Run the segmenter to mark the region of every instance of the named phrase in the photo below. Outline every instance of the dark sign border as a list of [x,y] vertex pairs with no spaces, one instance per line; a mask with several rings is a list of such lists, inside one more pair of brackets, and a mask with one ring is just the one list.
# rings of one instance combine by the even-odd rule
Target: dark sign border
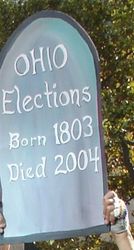
[[[81,26],[78,22],[68,15],[62,12],[53,10],[51,10],[43,11],[45,10],[38,12],[29,17],[21,23],[18,27],[12,34],[1,51],[0,54],[0,69],[2,65],[4,60],[4,59],[11,48],[15,41],[25,28],[30,25],[33,21],[38,19],[41,18],[58,18],[63,20],[68,23],[77,30],[88,46],[92,54],[95,66],[96,73],[97,87],[97,97],[98,113],[99,127],[99,131],[101,146],[101,157],[102,161],[103,177],[104,191],[103,189],[104,194],[106,193],[108,189],[107,184],[107,175],[105,159],[104,150],[104,145],[102,127],[101,105],[100,90],[100,80],[99,76],[100,72],[99,58],[98,53],[95,46],[93,42],[87,33]],[[99,225],[101,226],[92,227],[84,229],[68,231],[54,232],[45,233],[41,233],[18,237],[8,237],[4,238],[4,234],[0,236],[0,244],[11,243],[24,243],[35,241],[39,241],[55,239],[60,239],[74,237],[79,236],[83,236],[91,234],[98,234],[106,232],[110,231],[109,230],[109,228],[105,225]]]

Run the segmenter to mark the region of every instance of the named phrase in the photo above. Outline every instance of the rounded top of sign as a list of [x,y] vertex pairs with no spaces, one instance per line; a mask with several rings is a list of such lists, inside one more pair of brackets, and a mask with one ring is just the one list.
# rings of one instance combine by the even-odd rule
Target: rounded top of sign
[[98,75],[99,69],[98,71],[99,61],[99,57],[98,52],[92,40],[88,34],[80,24],[72,17],[67,14],[60,11],[52,10],[42,10],[32,15],[24,20],[12,34],[9,38],[2,50],[1,52],[0,63],[0,68],[2,64],[5,57],[7,53],[10,49],[14,42],[17,38],[23,31],[26,27],[27,27],[33,22],[38,19],[45,18],[49,18],[54,19],[52,18],[60,19],[66,22],[72,26],[73,28],[77,30],[80,35],[85,41],[89,48],[93,56],[96,67],[96,72]]

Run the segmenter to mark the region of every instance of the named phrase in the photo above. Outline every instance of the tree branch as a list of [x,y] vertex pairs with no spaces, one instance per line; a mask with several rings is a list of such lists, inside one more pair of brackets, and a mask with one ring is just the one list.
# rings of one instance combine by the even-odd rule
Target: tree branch
[[123,158],[124,164],[127,168],[130,176],[132,180],[133,182],[134,180],[134,167],[130,161],[130,157],[129,150],[128,146],[127,141],[126,142],[123,138],[119,138],[121,139],[121,145],[123,153]]

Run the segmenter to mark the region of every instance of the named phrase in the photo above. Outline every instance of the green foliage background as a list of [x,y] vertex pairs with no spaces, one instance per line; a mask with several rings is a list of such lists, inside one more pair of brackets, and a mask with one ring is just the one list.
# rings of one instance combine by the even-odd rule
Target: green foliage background
[[[134,198],[134,122],[134,81],[133,77],[134,65],[133,53],[134,29],[134,0],[47,0],[0,0],[0,50],[1,50],[8,38],[19,24],[26,18],[37,11],[52,9],[62,11],[72,16],[81,24],[91,37],[99,53],[100,61],[100,78],[102,102],[103,125],[104,131],[105,149],[107,168],[108,169],[109,189],[115,190],[119,193],[120,197],[127,201],[130,198]],[[79,238],[59,241],[52,241],[40,243],[39,246],[41,249],[80,250],[92,249],[96,250],[101,249],[116,249],[116,246],[113,244],[102,242],[98,236],[89,236],[83,239]]]

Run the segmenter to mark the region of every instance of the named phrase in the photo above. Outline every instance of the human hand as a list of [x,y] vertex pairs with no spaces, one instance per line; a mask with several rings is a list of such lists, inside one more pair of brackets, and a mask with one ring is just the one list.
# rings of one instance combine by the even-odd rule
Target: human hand
[[3,234],[4,232],[4,230],[6,226],[6,222],[4,217],[2,213],[0,211],[0,234]]
[[119,199],[117,195],[114,191],[110,191],[104,196],[103,203],[104,208],[103,212],[104,216],[104,221],[106,225],[110,224],[111,226],[111,231],[114,233],[119,233],[127,231],[127,230],[129,226],[129,222],[127,213],[127,209],[125,204],[123,200]]
[[116,195],[117,194],[113,191],[108,191],[110,192],[107,192],[103,199],[103,210],[104,220],[105,224],[110,224],[108,223],[114,224],[115,220],[114,215],[114,198]]

